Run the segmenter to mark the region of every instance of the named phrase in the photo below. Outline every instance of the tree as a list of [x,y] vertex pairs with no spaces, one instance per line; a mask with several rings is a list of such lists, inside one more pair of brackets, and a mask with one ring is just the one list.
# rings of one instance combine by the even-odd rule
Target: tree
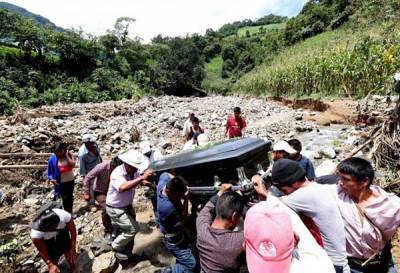
[[121,17],[117,19],[114,25],[114,29],[113,32],[118,38],[121,42],[122,43],[124,43],[127,39],[129,32],[129,28],[130,24],[136,21],[136,19],[129,17]]
[[199,51],[191,38],[187,37],[185,38],[171,38],[166,45],[169,47],[159,47],[158,56],[156,56],[155,60],[157,64],[154,66],[152,74],[155,86],[154,87],[165,91],[170,94],[184,95],[186,89],[190,89],[194,86],[200,86],[201,81],[204,77],[204,72],[202,72],[203,61]]
[[42,58],[44,54],[45,43],[44,42],[44,37],[45,35],[43,29],[39,28],[32,20],[22,20],[17,28],[15,32],[15,39],[22,51],[23,50],[26,55],[30,55],[37,54],[38,58]]
[[8,11],[4,9],[0,9],[0,39],[11,39],[14,37],[16,28],[20,24],[21,18],[16,14],[9,12]]

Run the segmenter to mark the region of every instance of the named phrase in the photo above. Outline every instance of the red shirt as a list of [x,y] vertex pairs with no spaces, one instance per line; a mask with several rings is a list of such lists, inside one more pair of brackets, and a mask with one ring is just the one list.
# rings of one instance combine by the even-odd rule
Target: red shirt
[[230,116],[227,121],[226,126],[228,128],[228,132],[229,138],[240,137],[242,136],[242,131],[246,126],[246,122],[244,118],[243,117],[239,117],[239,120],[236,120],[234,116]]

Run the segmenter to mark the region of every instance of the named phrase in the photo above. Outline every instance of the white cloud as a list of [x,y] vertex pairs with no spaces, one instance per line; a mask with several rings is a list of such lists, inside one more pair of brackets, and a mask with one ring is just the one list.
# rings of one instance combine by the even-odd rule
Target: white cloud
[[131,30],[131,35],[140,37],[147,41],[158,34],[173,36],[180,36],[189,33],[203,33],[208,28],[217,29],[226,23],[248,18],[253,19],[271,13],[282,15],[292,16],[299,12],[305,0],[188,0],[89,0],[9,0],[10,3],[23,7],[32,12],[42,15],[61,27],[68,28],[72,27],[76,28],[81,27],[85,32],[89,32],[97,35],[104,34],[107,29],[111,29],[116,19],[122,16],[128,16],[137,19]]

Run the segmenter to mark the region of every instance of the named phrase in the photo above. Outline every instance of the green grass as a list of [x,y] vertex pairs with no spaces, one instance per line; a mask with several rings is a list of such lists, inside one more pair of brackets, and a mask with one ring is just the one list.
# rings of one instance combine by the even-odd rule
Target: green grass
[[17,48],[13,47],[6,46],[2,45],[0,45],[0,58],[4,58],[8,56],[19,57],[21,54],[21,50]]
[[265,30],[266,31],[274,29],[282,29],[285,27],[285,23],[282,23],[278,24],[271,24],[259,26],[251,26],[240,28],[237,33],[239,37],[245,37],[246,35],[247,30],[249,31],[250,35],[252,35],[260,33],[260,28],[264,28]]
[[210,62],[205,64],[205,72],[206,74],[205,78],[202,83],[202,88],[208,91],[209,92],[220,92],[225,93],[227,92],[230,85],[230,79],[222,79],[221,76],[223,61],[223,60],[221,56],[216,56],[218,57],[213,58]]

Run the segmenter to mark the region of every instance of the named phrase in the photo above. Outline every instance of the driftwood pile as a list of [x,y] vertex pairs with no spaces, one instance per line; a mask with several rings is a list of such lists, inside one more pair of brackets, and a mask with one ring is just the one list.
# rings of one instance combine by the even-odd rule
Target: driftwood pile
[[[377,168],[381,168],[386,170],[389,176],[379,181],[380,185],[387,190],[400,196],[400,97],[399,97],[395,106],[388,114],[385,119],[371,130],[367,139],[355,152],[357,152],[368,146],[371,147],[370,153],[371,157]],[[396,93],[400,94],[400,73],[396,79],[394,89]]]

